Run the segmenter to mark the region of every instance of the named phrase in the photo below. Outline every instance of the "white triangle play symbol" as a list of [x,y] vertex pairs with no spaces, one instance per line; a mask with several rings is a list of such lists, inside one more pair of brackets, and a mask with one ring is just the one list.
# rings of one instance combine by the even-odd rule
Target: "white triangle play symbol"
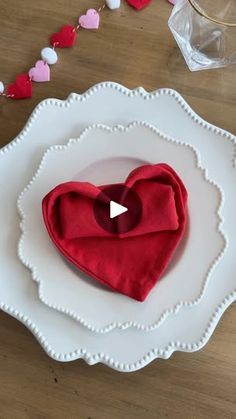
[[116,217],[128,211],[128,208],[125,207],[121,205],[114,201],[110,201],[110,217],[111,219]]

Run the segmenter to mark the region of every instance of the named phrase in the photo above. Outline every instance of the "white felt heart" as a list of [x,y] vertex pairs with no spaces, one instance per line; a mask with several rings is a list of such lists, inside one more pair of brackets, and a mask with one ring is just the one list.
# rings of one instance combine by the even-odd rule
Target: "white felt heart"
[[118,9],[120,7],[121,1],[119,0],[106,0],[106,3],[107,7],[111,9],[112,10]]

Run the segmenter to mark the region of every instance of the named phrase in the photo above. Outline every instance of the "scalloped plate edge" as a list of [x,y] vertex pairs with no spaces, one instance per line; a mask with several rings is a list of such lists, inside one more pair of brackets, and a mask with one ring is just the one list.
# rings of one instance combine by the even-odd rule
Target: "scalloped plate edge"
[[[139,121],[133,122],[125,126],[120,125],[112,127],[102,124],[93,124],[84,129],[81,134],[77,139],[71,139],[63,145],[54,145],[49,147],[44,154],[37,170],[27,185],[20,194],[17,203],[18,212],[21,218],[20,228],[22,233],[18,245],[18,257],[25,266],[31,270],[32,274],[32,279],[39,285],[39,297],[41,301],[49,307],[65,314],[71,317],[92,332],[101,333],[107,333],[116,328],[118,329],[125,330],[132,327],[147,332],[157,329],[165,320],[171,314],[177,314],[182,307],[191,307],[199,303],[204,295],[212,273],[222,258],[228,246],[228,240],[222,228],[222,221],[221,212],[224,199],[223,192],[219,186],[207,176],[206,170],[200,163],[200,157],[198,152],[195,147],[182,141],[173,138],[162,133],[154,126],[145,122]],[[123,322],[117,322],[109,323],[101,327],[94,326],[73,311],[65,307],[49,302],[43,292],[43,279],[37,273],[37,267],[32,264],[23,253],[25,234],[24,230],[25,226],[25,214],[22,205],[22,200],[26,192],[30,190],[35,181],[40,174],[46,162],[47,156],[52,152],[66,150],[75,143],[79,143],[86,140],[86,134],[94,129],[101,129],[111,134],[117,132],[127,132],[137,127],[144,127],[150,130],[156,134],[162,139],[169,142],[186,147],[192,150],[196,160],[196,166],[205,181],[216,188],[219,195],[219,205],[217,206],[216,215],[218,219],[217,226],[217,230],[222,238],[223,242],[221,249],[211,262],[203,279],[201,289],[197,297],[191,300],[178,300],[173,307],[165,309],[158,317],[155,321],[147,325],[127,320]]]
[[[0,308],[4,311],[18,320],[29,329],[49,356],[54,359],[62,362],[82,359],[90,365],[100,362],[116,370],[124,372],[131,372],[142,368],[157,358],[168,359],[175,351],[192,352],[199,350],[208,342],[220,319],[224,312],[236,299],[236,289],[235,289],[225,297],[217,307],[213,313],[207,326],[201,337],[196,343],[192,344],[176,342],[170,342],[163,351],[154,348],[141,358],[134,363],[130,364],[119,363],[103,353],[99,353],[93,356],[84,349],[76,349],[72,352],[66,353],[59,353],[54,351],[46,339],[38,329],[34,322],[22,313],[0,301]],[[131,90],[117,83],[109,82],[103,82],[94,86],[81,95],[75,93],[71,93],[66,100],[52,99],[47,99],[39,103],[34,110],[25,126],[16,138],[0,150],[0,158],[6,153],[12,150],[13,147],[22,141],[42,108],[48,105],[63,107],[69,107],[71,103],[78,100],[81,101],[85,100],[95,92],[103,88],[111,88],[131,97],[139,94],[146,100],[152,99],[165,94],[172,96],[174,99],[195,122],[213,132],[220,135],[236,144],[236,138],[229,132],[209,123],[196,114],[179,93],[172,89],[166,88],[157,90],[150,93],[146,92],[144,88],[141,87]],[[236,150],[235,154],[232,158],[232,162],[235,167]]]

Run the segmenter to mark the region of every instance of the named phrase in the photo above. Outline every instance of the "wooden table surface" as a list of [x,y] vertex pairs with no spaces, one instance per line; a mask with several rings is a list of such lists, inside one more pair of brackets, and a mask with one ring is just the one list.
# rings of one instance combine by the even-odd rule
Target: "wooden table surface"
[[[168,361],[158,360],[139,372],[128,374],[115,372],[102,365],[89,367],[82,361],[65,364],[58,363],[48,358],[30,333],[18,322],[4,313],[0,312],[0,419],[11,419],[25,418],[40,419],[44,418],[67,419],[80,418],[87,419],[178,418],[185,419],[236,418],[236,306],[232,305],[224,315],[209,344],[201,351],[193,354],[177,353]],[[99,32],[81,31],[76,45],[73,49],[60,51],[60,63],[52,68],[52,82],[34,86],[34,99],[23,101],[11,101],[0,98],[0,142],[2,146],[14,138],[22,128],[37,103],[47,97],[66,98],[70,92],[83,92],[97,82],[108,80],[119,82],[130,88],[142,85],[149,91],[162,87],[170,87],[179,91],[189,103],[203,118],[236,134],[236,68],[190,73],[167,27],[167,21],[171,8],[166,0],[154,0],[148,8],[138,13],[127,6],[123,0],[119,11],[113,12],[104,10]],[[12,81],[17,73],[26,71],[38,59],[41,48],[47,45],[48,34],[57,30],[64,23],[74,24],[76,16],[90,7],[100,7],[99,0],[66,0],[42,0],[37,2],[30,0],[0,0],[0,79],[7,83]]]

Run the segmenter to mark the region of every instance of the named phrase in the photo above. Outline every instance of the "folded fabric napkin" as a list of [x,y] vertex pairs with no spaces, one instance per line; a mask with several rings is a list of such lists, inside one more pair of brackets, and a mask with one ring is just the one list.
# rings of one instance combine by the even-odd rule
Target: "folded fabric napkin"
[[108,204],[111,199],[104,194],[101,198],[101,192],[109,186],[96,186],[86,182],[69,182],[59,185],[45,196],[42,203],[43,218],[48,232],[53,242],[66,259],[101,283],[118,292],[143,302],[163,273],[184,233],[186,222],[186,214],[187,192],[181,180],[174,170],[166,164],[157,164],[141,166],[130,173],[124,184],[127,188],[131,188],[140,198],[142,205],[142,214],[139,222],[132,230],[122,234],[112,234],[101,227],[97,221],[94,212],[94,204],[98,197]]

